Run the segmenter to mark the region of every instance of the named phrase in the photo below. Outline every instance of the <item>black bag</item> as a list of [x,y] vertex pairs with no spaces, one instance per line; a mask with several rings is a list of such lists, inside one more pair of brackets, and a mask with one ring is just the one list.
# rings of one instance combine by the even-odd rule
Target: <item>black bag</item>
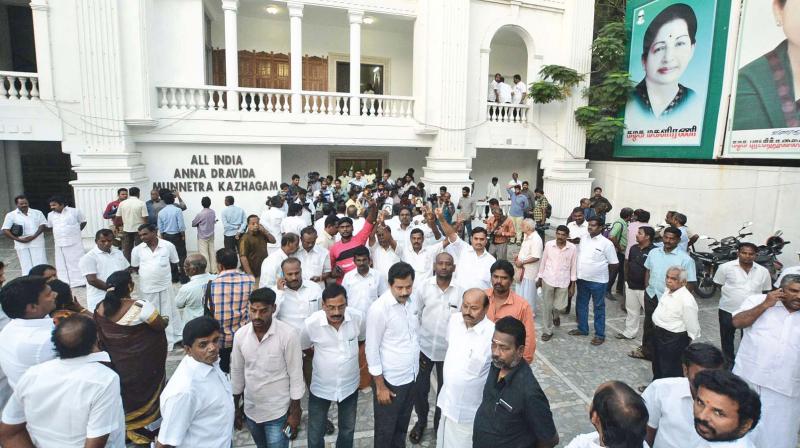
[[203,299],[203,305],[204,315],[209,317],[214,318],[215,310],[213,302],[211,296],[211,286],[213,280],[209,280],[206,286]]
[[17,224],[13,224],[10,228],[10,233],[15,236],[17,237],[21,237],[24,233],[24,229],[22,225]]

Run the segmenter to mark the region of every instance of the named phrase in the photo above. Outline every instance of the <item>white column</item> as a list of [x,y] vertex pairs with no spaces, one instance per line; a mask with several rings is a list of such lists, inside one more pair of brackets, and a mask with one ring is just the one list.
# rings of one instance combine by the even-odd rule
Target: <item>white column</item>
[[38,77],[38,86],[40,98],[44,100],[53,100],[52,65],[52,59],[50,49],[49,16],[49,9],[48,0],[30,0],[30,6],[32,11],[32,15],[34,31],[34,40],[36,52],[36,57]]
[[17,195],[24,193],[24,187],[22,175],[21,156],[18,141],[5,141],[5,165],[7,184],[9,191],[9,195],[12,200]]
[[[239,2],[238,0],[222,0],[222,8],[224,12],[225,51],[226,71],[226,86],[230,88],[234,88],[238,87],[238,47],[237,24],[237,13]],[[227,99],[226,104],[227,110],[234,111],[239,110],[239,101],[237,92],[233,89],[227,91]]]
[[[361,48],[361,25],[363,22],[363,11],[357,10],[349,10],[348,12],[350,27],[350,93],[354,98],[360,95],[360,78]],[[354,105],[358,105],[357,100],[354,100]]]
[[302,28],[303,4],[292,2],[287,3],[290,17],[290,59],[291,88],[292,92],[291,107],[292,113],[302,113],[302,77],[303,73],[302,68]]

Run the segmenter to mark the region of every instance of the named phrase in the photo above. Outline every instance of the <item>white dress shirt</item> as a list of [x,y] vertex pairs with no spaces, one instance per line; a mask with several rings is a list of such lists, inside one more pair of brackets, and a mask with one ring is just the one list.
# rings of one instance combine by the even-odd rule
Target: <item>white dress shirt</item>
[[742,304],[749,296],[761,294],[762,292],[771,290],[771,278],[768,270],[757,263],[753,263],[749,273],[744,271],[740,265],[738,259],[721,264],[715,274],[713,280],[716,284],[721,285],[721,296],[719,302],[719,308],[724,311],[731,313],[738,311]]
[[170,242],[163,239],[159,238],[156,250],[153,250],[144,242],[133,248],[131,255],[131,267],[139,267],[139,288],[142,293],[155,293],[163,291],[171,287],[171,270],[170,263],[179,263],[179,258],[175,246]]
[[[14,209],[6,214],[2,225],[3,230],[10,229],[14,224],[23,226],[22,237],[34,235],[41,225],[47,225],[47,221],[41,211],[35,209],[29,208],[27,214],[23,214],[19,209]],[[45,247],[45,238],[43,232],[33,240],[26,243],[24,243],[14,240],[14,249],[23,249],[37,247]]]
[[392,265],[393,265],[401,260],[397,250],[391,247],[386,248],[382,247],[377,241],[370,248],[373,269],[380,273],[384,278],[388,280],[388,272]]
[[436,276],[427,279],[421,284],[419,289],[413,290],[418,300],[420,318],[419,339],[420,349],[431,361],[443,361],[447,350],[447,337],[448,325],[452,314],[459,312],[464,290],[452,282],[444,291],[438,286]]
[[535,262],[531,263],[526,263],[523,268],[524,270],[524,279],[532,280],[536,280],[539,272],[540,262],[543,252],[543,243],[541,238],[537,232],[533,232],[529,235],[526,235],[524,240],[521,245],[518,255],[518,259],[522,261],[532,258],[539,259]]
[[[0,410],[3,408],[13,392],[10,385],[9,385],[7,377],[0,366]],[[0,332],[10,321],[10,320],[0,307]],[[0,415],[3,413],[0,411]]]
[[416,288],[422,285],[424,281],[433,276],[433,268],[436,256],[444,249],[441,243],[429,246],[423,246],[419,252],[416,252],[410,244],[402,249],[398,248],[398,252],[402,261],[411,265],[415,272],[414,287]]
[[[111,274],[117,271],[128,269],[129,263],[120,250],[112,246],[109,252],[105,252],[101,250],[95,245],[92,249],[82,256],[79,262],[79,266],[81,273],[84,277],[91,274],[95,274],[98,280],[105,282]],[[104,299],[106,292],[91,285],[87,280],[86,289],[87,309],[93,312],[98,303]]]
[[276,291],[277,278],[283,275],[282,274],[281,263],[289,257],[282,249],[278,249],[269,253],[262,263],[259,280],[258,288],[268,287]]
[[30,368],[20,380],[15,391],[3,412],[2,422],[8,424],[25,424],[34,444],[39,447],[84,448],[87,439],[109,435],[105,446],[111,448],[125,448],[125,418],[122,402],[119,376],[110,368],[99,363],[111,361],[107,352],[97,352],[85,356],[67,359],[54,359]]
[[25,372],[31,367],[55,358],[56,354],[51,338],[54,327],[53,321],[49,316],[41,319],[12,319],[0,332],[0,367],[5,374],[12,389],[16,388],[17,383]]
[[410,297],[404,304],[400,304],[389,289],[370,306],[367,318],[366,339],[366,345],[365,349],[369,373],[374,376],[383,375],[386,382],[394,386],[400,386],[413,382],[417,375],[419,368],[418,318],[416,305]]
[[499,98],[498,101],[500,103],[512,103],[512,87],[508,84],[504,82],[499,82],[497,88]]
[[[321,277],[323,273],[331,273],[331,265],[329,251],[322,247],[315,245],[311,251],[307,251],[301,246],[294,256],[301,261],[302,274],[304,281],[309,281],[313,277]],[[324,282],[320,281],[315,283],[324,289]]]
[[[780,300],[775,305],[764,312],[751,326],[744,329],[744,333],[737,353],[733,372],[749,382],[790,397],[800,397],[800,312],[789,312]],[[762,303],[766,297],[763,293],[749,297],[733,315],[749,310]]]
[[743,437],[732,441],[724,441],[714,442],[701,439],[701,442],[700,442],[692,448],[763,448],[761,447],[756,447],[750,437],[752,432],[747,434]]
[[301,216],[288,216],[282,220],[280,230],[280,234],[293,233],[299,237],[303,228],[307,227],[307,223],[305,218]]
[[308,281],[303,281],[300,287],[296,291],[287,286],[276,291],[276,308],[275,317],[285,323],[295,328],[298,332],[303,329],[305,320],[315,312],[321,309],[321,300],[322,290],[316,283]]
[[233,434],[234,408],[231,385],[217,362],[213,366],[199,362],[187,355],[183,358],[164,389],[160,398],[160,408],[162,421],[158,437],[160,443],[177,447],[230,448]]
[[527,85],[523,81],[519,81],[514,85],[513,89],[514,103],[517,104],[524,104],[524,100],[526,96],[527,92]]
[[286,216],[284,212],[279,208],[273,207],[269,207],[262,212],[259,221],[267,230],[271,234],[276,237],[276,243],[271,244],[270,247],[277,247],[280,243],[280,239],[282,222]]
[[470,329],[466,326],[460,313],[451,315],[448,327],[448,338],[449,344],[444,362],[443,373],[444,384],[442,389],[439,393],[437,404],[444,416],[455,421],[460,424],[471,424],[474,420],[476,412],[482,401],[482,393],[491,364],[491,341],[496,325],[486,317]]
[[494,184],[490,182],[487,185],[487,190],[486,197],[489,199],[494,199],[503,200],[503,194],[504,190],[500,184]]
[[[564,448],[600,448],[604,445],[600,445],[599,437],[599,433],[595,431],[591,433],[578,435]],[[647,442],[643,442],[643,448],[649,448]]]
[[400,224],[399,219],[395,220],[394,218],[385,223],[390,227],[392,236],[397,243],[397,247],[398,253],[401,248],[410,248],[411,244],[410,239],[411,231],[417,227],[412,223],[414,222],[408,224],[407,228],[403,229]]
[[613,243],[609,240],[600,234],[594,237],[590,237],[587,233],[587,237],[582,237],[578,246],[577,269],[577,277],[582,280],[603,283],[608,283],[609,278],[608,265],[619,263]]
[[49,212],[47,216],[48,227],[53,229],[54,244],[59,247],[68,246],[81,243],[81,230],[80,225],[87,221],[81,211],[71,207],[65,206],[60,214],[54,211]]
[[568,222],[567,226],[569,230],[569,239],[579,238],[584,239],[584,237],[589,237],[588,228],[588,222],[584,221],[584,223],[580,226],[574,221],[573,221],[569,223]]
[[484,290],[491,287],[491,278],[490,271],[491,265],[497,260],[486,250],[479,256],[471,245],[458,238],[447,246],[446,251],[454,257],[456,268],[454,275],[454,282],[464,290],[472,288],[478,288]]
[[352,218],[353,224],[353,230],[352,235],[354,236],[358,234],[363,228],[365,226],[366,220],[365,218],[361,217],[353,219]]
[[310,387],[311,393],[320,398],[331,401],[340,402],[352,395],[357,390],[359,383],[359,341],[363,341],[365,337],[365,317],[360,311],[347,307],[344,314],[344,320],[338,330],[329,324],[325,311],[321,310],[314,313],[305,320],[301,336],[301,346],[303,350],[313,347],[314,353],[312,364],[312,377]]
[[704,440],[697,433],[694,426],[693,400],[688,379],[684,377],[674,377],[655,380],[646,388],[642,395],[649,414],[648,426],[657,430],[653,446],[661,448],[682,448],[694,446]]
[[698,316],[699,309],[692,293],[684,286],[673,292],[665,288],[665,293],[659,298],[658,305],[652,316],[653,324],[665,330],[675,333],[680,333],[685,331],[692,340],[696,340],[700,335],[700,326]]
[[366,275],[362,276],[356,268],[346,274],[343,278],[342,285],[347,292],[348,300],[348,308],[356,309],[366,316],[372,303],[374,302],[389,289],[387,280],[375,270],[370,268]]

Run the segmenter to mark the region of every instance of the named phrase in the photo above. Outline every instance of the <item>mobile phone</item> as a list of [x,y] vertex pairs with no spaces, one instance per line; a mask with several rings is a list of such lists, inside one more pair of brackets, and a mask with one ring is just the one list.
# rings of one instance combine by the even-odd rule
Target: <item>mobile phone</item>
[[291,427],[287,425],[283,430],[284,435],[289,439],[291,439],[292,435],[292,431]]

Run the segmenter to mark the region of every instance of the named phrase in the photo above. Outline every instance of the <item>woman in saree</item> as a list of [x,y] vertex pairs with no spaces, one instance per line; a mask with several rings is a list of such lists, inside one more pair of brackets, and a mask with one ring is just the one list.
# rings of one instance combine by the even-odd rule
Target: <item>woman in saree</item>
[[134,286],[130,273],[126,271],[118,271],[111,274],[106,281],[108,288],[105,298],[97,306],[94,315],[98,328],[99,340],[104,350],[110,355],[112,367],[120,376],[121,392],[126,419],[126,436],[132,443],[148,446],[155,438],[156,432],[154,427],[160,419],[159,396],[165,384],[166,375],[165,366],[167,351],[167,342],[164,330],[168,323],[149,302],[129,298]]

